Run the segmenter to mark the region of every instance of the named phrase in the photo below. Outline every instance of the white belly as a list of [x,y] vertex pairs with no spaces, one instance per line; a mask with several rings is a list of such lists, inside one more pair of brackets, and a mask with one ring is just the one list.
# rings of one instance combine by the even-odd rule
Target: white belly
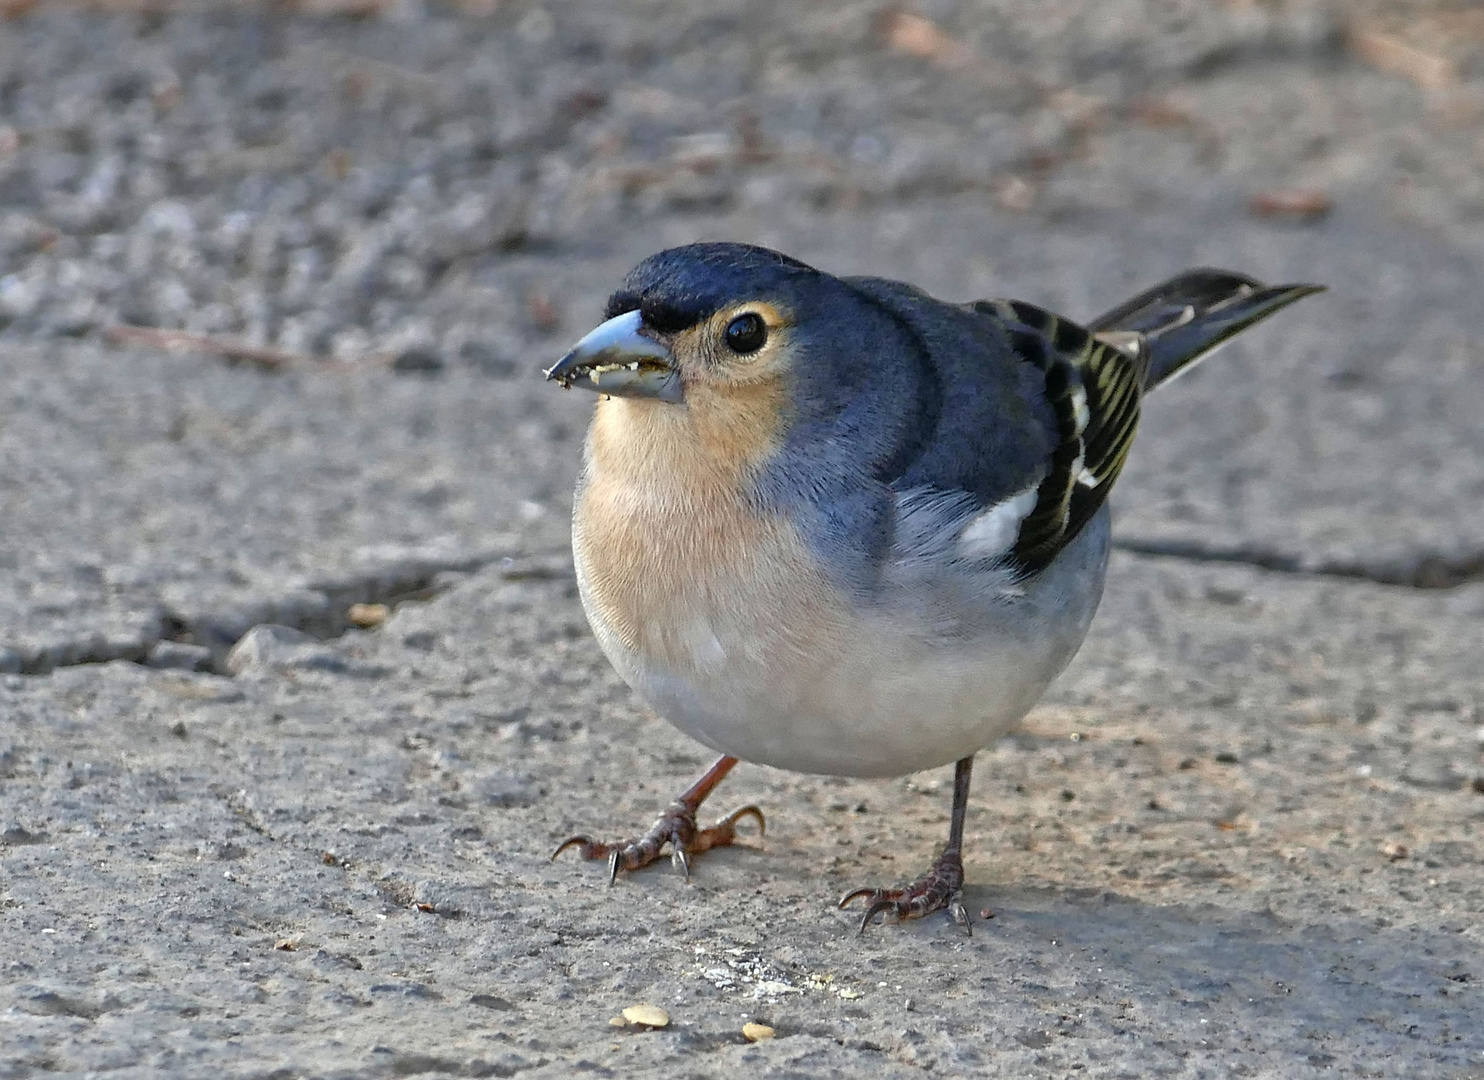
[[678,623],[665,628],[669,654],[662,662],[627,643],[606,621],[580,542],[574,546],[583,601],[600,644],[621,675],[660,715],[711,748],[744,760],[797,771],[863,777],[903,775],[949,763],[978,751],[1004,735],[1029,711],[1080,646],[1100,598],[1108,543],[1106,508],[1052,566],[1015,598],[963,600],[959,588],[923,589],[921,579],[888,588],[868,606],[853,606],[823,631],[816,612],[809,626],[790,625],[790,606],[772,589],[764,596],[710,594],[667,614]]

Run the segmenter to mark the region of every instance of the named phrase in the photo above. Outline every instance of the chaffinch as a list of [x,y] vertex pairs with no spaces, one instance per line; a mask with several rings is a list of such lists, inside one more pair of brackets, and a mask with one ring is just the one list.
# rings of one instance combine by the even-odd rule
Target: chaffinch
[[739,820],[764,816],[750,805],[703,829],[696,824],[697,807],[739,759],[809,773],[884,778],[957,763],[949,839],[927,874],[901,889],[857,889],[839,902],[867,898],[861,930],[880,912],[910,919],[945,906],[964,927],[962,837],[973,755],[1018,723],[1080,647],[1101,597],[1110,542],[1108,498],[1133,442],[1142,397],[1251,325],[1319,289],[1309,285],[1268,287],[1240,274],[1211,269],[1189,270],[1083,325],[1020,301],[939,302],[908,284],[878,278],[836,277],[769,249],[706,242],[663,251],[639,263],[609,300],[604,321],[545,373],[550,380],[599,392],[574,505],[573,548],[581,598],[598,642],[623,678],[662,716],[723,756],[637,840],[609,844],[578,835],[560,845],[609,862],[609,880],[657,859],[665,845],[688,875],[690,857],[733,840]]

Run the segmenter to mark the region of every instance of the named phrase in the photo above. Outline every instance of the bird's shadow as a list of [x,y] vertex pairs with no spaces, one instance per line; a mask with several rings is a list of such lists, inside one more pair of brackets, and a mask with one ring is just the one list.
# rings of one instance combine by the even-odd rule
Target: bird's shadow
[[969,885],[963,893],[974,930],[972,949],[992,961],[1013,952],[1013,978],[1022,990],[1081,995],[1104,1003],[1125,1002],[1160,1029],[1217,1035],[1219,1030],[1254,1033],[1274,1046],[1315,1047],[1310,1056],[1325,1058],[1314,1040],[1338,1040],[1365,1057],[1398,1054],[1469,1067],[1484,1060],[1484,951],[1461,916],[1441,917],[1429,925],[1388,926],[1384,922],[1315,911],[1313,920],[1289,921],[1271,912],[1212,905],[1155,905],[1104,890]]

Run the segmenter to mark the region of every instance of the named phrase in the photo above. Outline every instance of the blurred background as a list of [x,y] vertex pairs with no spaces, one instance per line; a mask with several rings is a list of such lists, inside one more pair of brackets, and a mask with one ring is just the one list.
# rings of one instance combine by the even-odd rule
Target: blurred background
[[[535,4],[512,0],[441,4],[414,0],[331,0],[273,5],[149,2],[71,4],[7,0],[0,46],[0,315],[9,337],[91,336],[119,323],[227,335],[309,357],[391,362],[409,370],[461,365],[507,375],[585,326],[613,271],[658,244],[718,234],[789,247],[844,268],[913,271],[954,296],[1029,289],[1066,303],[1100,302],[1164,270],[1158,249],[1112,268],[1104,239],[1119,218],[1196,220],[1229,231],[1245,215],[1276,229],[1342,231],[1362,220],[1475,239],[1484,217],[1484,12],[1472,3],[1380,0],[1116,0],[1106,3],[722,3]],[[1051,232],[1011,249],[992,232],[961,236],[964,215],[1018,235]],[[1078,242],[1092,248],[1072,272],[1061,254]]]

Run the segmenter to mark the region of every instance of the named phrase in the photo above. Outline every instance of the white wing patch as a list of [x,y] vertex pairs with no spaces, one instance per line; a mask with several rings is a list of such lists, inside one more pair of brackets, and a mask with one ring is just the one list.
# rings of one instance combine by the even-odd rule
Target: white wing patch
[[1091,419],[1086,391],[1081,385],[1072,386],[1071,392],[1076,421],[1076,432],[1079,437],[1084,433],[1089,424]]
[[959,537],[959,550],[963,556],[974,559],[984,559],[997,557],[1009,551],[1017,541],[1021,524],[1037,503],[1038,485],[1032,485],[1019,493],[987,509],[970,520]]

